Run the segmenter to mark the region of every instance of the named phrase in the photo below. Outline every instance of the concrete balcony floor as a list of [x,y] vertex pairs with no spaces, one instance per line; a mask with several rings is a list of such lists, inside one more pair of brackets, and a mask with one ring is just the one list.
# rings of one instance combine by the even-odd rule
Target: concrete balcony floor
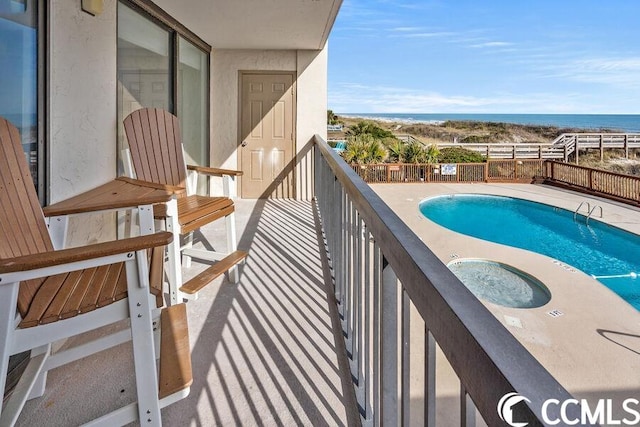
[[[344,349],[341,332],[336,333],[337,315],[327,291],[312,202],[290,200],[238,200],[236,214],[240,249],[248,250],[251,254],[241,270],[239,285],[231,285],[226,278],[217,280],[205,289],[198,300],[188,302],[188,310],[194,380],[189,397],[162,410],[163,424],[172,426],[253,425],[345,425],[358,418],[354,403],[351,379],[345,368]],[[50,372],[45,396],[27,402],[18,425],[78,425],[136,399],[130,342]],[[208,226],[195,236],[196,245],[225,246],[224,229],[221,221]],[[185,273],[188,279],[206,266],[195,262]]]

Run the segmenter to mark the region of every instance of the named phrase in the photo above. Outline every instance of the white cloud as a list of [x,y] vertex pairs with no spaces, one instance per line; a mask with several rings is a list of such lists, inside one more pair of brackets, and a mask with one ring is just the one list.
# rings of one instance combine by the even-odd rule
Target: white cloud
[[640,57],[633,58],[602,58],[570,59],[563,62],[555,61],[546,63],[540,66],[541,76],[545,78],[561,79],[583,83],[587,83],[607,85],[635,90],[640,89]]
[[411,32],[422,31],[426,30],[422,27],[394,27],[396,28],[392,28],[391,31],[396,32]]
[[487,48],[504,47],[513,46],[513,43],[500,41],[494,41],[490,42],[487,42],[470,45],[470,47],[475,48]]
[[397,34],[392,35],[391,37],[414,38],[429,38],[448,37],[455,36],[457,33],[451,32],[440,31],[442,32],[419,32],[415,33]]
[[492,96],[469,96],[386,86],[371,86],[356,84],[344,84],[329,92],[329,108],[339,113],[575,113],[617,113],[624,110],[624,105],[612,105],[602,104],[598,105],[598,111],[594,111],[594,105],[588,94],[574,92],[560,94],[551,92],[517,93],[497,93]]

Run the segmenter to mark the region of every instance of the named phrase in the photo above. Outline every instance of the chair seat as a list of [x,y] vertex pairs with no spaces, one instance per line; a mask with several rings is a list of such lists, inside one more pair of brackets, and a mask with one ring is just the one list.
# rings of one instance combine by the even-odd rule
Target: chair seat
[[[22,314],[21,328],[31,327],[73,317],[108,305],[127,297],[127,287],[126,270],[123,263],[108,265],[65,273],[26,281],[22,283],[19,299],[20,310]],[[156,306],[161,307],[163,303],[162,296],[162,258],[164,247],[154,248],[150,261],[150,291],[156,298]],[[35,287],[37,291],[28,306],[20,303],[24,294]]]
[[[234,203],[229,197],[211,197],[196,195],[192,195],[177,199],[178,221],[181,227],[181,234],[188,233],[222,217],[226,216],[234,212]],[[154,215],[157,219],[166,217],[166,205],[156,205],[154,208]]]

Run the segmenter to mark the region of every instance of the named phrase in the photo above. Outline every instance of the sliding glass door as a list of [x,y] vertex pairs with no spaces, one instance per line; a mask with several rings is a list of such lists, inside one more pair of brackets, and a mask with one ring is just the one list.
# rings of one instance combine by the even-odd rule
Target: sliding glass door
[[[209,149],[208,139],[209,131],[208,126],[209,122],[208,117],[208,85],[209,73],[208,55],[183,38],[179,36],[178,53],[178,95],[177,114],[180,120],[181,131],[185,154],[185,159],[188,164],[201,165],[209,165],[208,157]],[[198,192],[206,191],[206,182],[198,182]]]
[[[187,164],[209,165],[209,52],[197,46],[184,37],[173,23],[163,23],[162,17],[148,15],[141,9],[137,9],[135,1],[120,1],[118,5],[118,151],[118,155],[122,156],[122,150],[128,146],[122,126],[123,119],[132,112],[140,108],[149,107],[161,108],[176,114],[179,119]],[[202,183],[199,188],[204,191],[207,187]],[[119,162],[120,173],[122,173],[122,162]]]
[[169,31],[121,2],[118,6],[118,43],[117,47],[118,87],[118,155],[122,155],[122,150],[128,147],[124,134],[122,122],[131,112],[144,107],[153,107],[173,111],[172,92],[171,40]]
[[44,201],[44,170],[42,132],[38,123],[39,109],[43,107],[39,101],[39,80],[43,75],[38,69],[40,55],[39,51],[39,28],[40,2],[33,0],[0,0],[0,115],[8,120],[19,129],[23,146],[30,168],[33,179],[42,201]]

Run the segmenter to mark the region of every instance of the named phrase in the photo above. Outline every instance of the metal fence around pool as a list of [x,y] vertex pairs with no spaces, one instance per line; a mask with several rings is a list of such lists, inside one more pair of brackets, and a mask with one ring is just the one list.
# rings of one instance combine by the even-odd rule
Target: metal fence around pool
[[539,181],[580,191],[590,194],[640,206],[640,177],[622,174],[555,161],[535,159],[536,160],[490,160],[484,163],[430,164],[406,164],[396,163],[374,164],[353,164],[349,166],[367,183],[458,183],[503,182],[529,183]]
[[456,183],[489,182],[531,182],[533,177],[544,175],[544,160],[491,160],[485,163],[430,164],[409,164],[395,163],[362,165],[358,164],[351,164],[352,169],[364,180],[369,183],[394,183],[417,182]]

